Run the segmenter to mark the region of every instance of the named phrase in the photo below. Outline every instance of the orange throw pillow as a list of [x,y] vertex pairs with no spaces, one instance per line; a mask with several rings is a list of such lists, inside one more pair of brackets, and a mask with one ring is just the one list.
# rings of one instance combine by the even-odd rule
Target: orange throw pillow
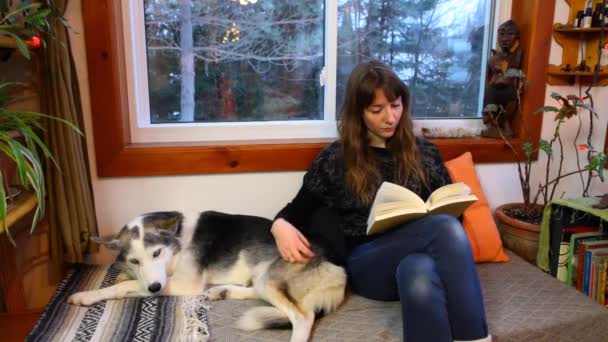
[[504,253],[502,242],[497,227],[477,176],[472,157],[471,152],[466,152],[460,156],[446,162],[445,165],[451,177],[453,182],[462,182],[468,185],[479,200],[466,209],[463,214],[463,225],[470,242],[475,262],[505,262],[511,259]]

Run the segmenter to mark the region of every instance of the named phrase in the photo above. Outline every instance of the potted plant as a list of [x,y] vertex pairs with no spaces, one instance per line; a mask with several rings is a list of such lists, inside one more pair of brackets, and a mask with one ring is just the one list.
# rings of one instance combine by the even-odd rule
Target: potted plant
[[[7,204],[12,200],[7,186],[14,181],[25,189],[33,191],[37,198],[37,205],[32,222],[32,232],[45,211],[45,184],[43,163],[48,159],[57,166],[55,159],[41,137],[41,133],[44,129],[45,120],[58,120],[81,134],[78,128],[68,121],[41,113],[11,109],[11,104],[17,101],[17,96],[13,91],[18,84],[5,82],[0,84],[0,156],[5,162],[0,163],[0,222],[6,228]],[[42,33],[48,33],[50,28],[50,20],[60,20],[65,25],[65,20],[59,16],[47,0],[42,2],[22,1],[16,4],[8,0],[0,0],[0,37],[5,41],[10,40],[15,48],[26,58],[30,59],[30,49],[34,49],[45,45],[44,39],[40,37]],[[5,229],[8,238],[14,244],[10,231]]]
[[[563,167],[565,146],[559,131],[564,122],[578,114],[579,108],[588,111],[589,115],[598,116],[592,107],[585,103],[583,98],[573,95],[563,96],[557,93],[552,93],[550,97],[557,101],[557,106],[543,106],[534,113],[554,113],[556,124],[551,140],[541,139],[534,144],[529,139],[522,146],[523,153],[518,152],[505,136],[498,130],[501,138],[512,152],[516,160],[520,186],[522,192],[523,202],[503,204],[496,209],[495,213],[501,227],[501,233],[504,245],[530,262],[534,262],[537,254],[539,236],[544,206],[554,199],[558,185],[563,178],[582,173],[588,173],[586,191],[592,177],[597,176],[603,181],[603,169],[606,159],[604,152],[595,150],[591,144],[578,145],[576,153],[580,150],[587,151],[587,165],[570,172],[564,172]],[[547,157],[544,176],[538,185],[534,194],[532,193],[531,174],[533,163],[533,155],[537,152],[545,153]],[[483,110],[492,113],[491,117],[495,120],[505,111],[502,107],[490,104]],[[514,71],[509,74],[524,77],[521,71]],[[555,149],[560,151],[557,161],[554,153]],[[551,170],[557,167],[556,174],[552,175]]]

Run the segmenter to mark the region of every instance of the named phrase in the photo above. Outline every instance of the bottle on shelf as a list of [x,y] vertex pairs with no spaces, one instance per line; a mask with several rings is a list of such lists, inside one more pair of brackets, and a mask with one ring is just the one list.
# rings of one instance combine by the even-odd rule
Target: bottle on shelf
[[591,26],[594,27],[601,27],[603,20],[604,22],[603,14],[604,16],[604,11],[603,4],[601,3],[597,3],[592,15],[592,21]]
[[585,15],[583,10],[579,10],[577,13],[576,18],[575,27],[579,28],[582,27],[582,21]]
[[587,7],[585,10],[585,14],[582,21],[581,28],[589,28],[591,27],[593,14],[592,9],[591,7]]
[[601,67],[608,65],[608,43],[606,43],[601,51],[600,61],[599,63]]

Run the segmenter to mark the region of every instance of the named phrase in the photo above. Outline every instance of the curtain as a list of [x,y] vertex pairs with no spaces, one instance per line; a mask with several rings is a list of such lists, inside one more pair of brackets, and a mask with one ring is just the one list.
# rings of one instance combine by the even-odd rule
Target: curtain
[[[97,228],[85,137],[75,132],[65,124],[52,120],[47,120],[48,125],[44,137],[58,164],[59,169],[49,160],[46,164],[46,179],[48,204],[46,216],[48,220],[49,230],[50,255],[54,265],[59,268],[63,262],[82,262],[85,254],[97,251],[98,247],[90,242],[90,235],[97,235]],[[41,105],[43,113],[68,120],[84,131],[82,109],[76,70],[70,46],[68,29],[58,21],[52,21],[51,26],[52,37],[47,37],[47,48],[41,50]],[[62,15],[65,13],[69,0],[54,0],[54,4]]]

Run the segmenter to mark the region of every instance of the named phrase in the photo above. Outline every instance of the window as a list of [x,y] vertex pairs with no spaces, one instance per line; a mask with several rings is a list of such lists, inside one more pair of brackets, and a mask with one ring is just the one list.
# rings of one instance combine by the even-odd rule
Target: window
[[[139,139],[132,131],[140,125],[131,113],[143,113],[142,107],[150,104],[134,104],[136,90],[141,88],[141,79],[134,77],[133,69],[141,68],[147,56],[136,55],[138,43],[145,47],[132,31],[132,17],[143,22],[143,9],[129,13],[132,3],[112,0],[99,0],[94,2],[86,1],[82,3],[88,73],[93,121],[97,170],[99,176],[131,176],[263,171],[301,170],[306,168],[317,153],[332,138],[318,139],[304,139],[295,134],[280,140],[261,140],[251,141],[246,137],[228,141],[200,141],[200,132],[182,140],[164,136],[166,129],[145,128],[152,131],[151,137],[161,136],[157,143],[153,140]],[[532,115],[533,111],[544,103],[546,70],[551,40],[552,17],[544,14],[553,12],[555,2],[550,0],[512,0],[512,19],[520,24],[522,37],[521,46],[525,52],[523,69],[536,85],[529,89],[522,101],[522,115],[516,118],[515,127],[517,135],[510,143],[519,150],[523,142],[523,122],[534,140],[539,139],[542,116]],[[457,156],[465,151],[472,152],[476,162],[496,162],[512,160],[512,155],[500,140],[478,138],[470,139],[435,140],[445,159]],[[332,35],[331,25],[325,24],[324,41],[324,54],[326,70],[336,70],[337,52],[335,57],[331,58],[331,51],[327,46],[337,47],[337,22]],[[330,87],[324,86],[323,91],[324,120],[331,111],[335,112],[336,104],[326,95]],[[328,22],[328,17],[338,18],[338,3],[329,1],[324,13],[324,23]],[[283,128],[275,130],[274,122],[291,123],[299,128],[309,121],[313,122],[322,120],[272,121],[269,131],[284,132]],[[325,84],[336,83],[336,73],[327,72]],[[228,123],[205,123],[213,128],[212,133]],[[265,122],[246,122],[241,125],[257,125]],[[177,123],[155,125],[183,125]],[[320,129],[312,129],[316,134]]]
[[132,95],[131,110],[139,115],[131,119],[131,134],[136,142],[204,141],[311,138],[335,138],[335,119],[341,105],[347,78],[355,64],[374,58],[391,65],[410,87],[413,95],[412,112],[416,118],[479,118],[481,110],[486,59],[492,25],[492,0],[403,0],[389,1],[353,0],[313,0],[299,1],[277,0],[179,0],[125,1],[124,20],[132,26],[125,37],[133,67],[128,69]]
[[481,99],[483,95],[483,84],[490,36],[493,26],[492,7],[494,0],[417,0],[377,1],[339,0],[338,32],[337,103],[341,103],[347,78],[353,67],[360,62],[373,58],[390,65],[408,85],[412,93],[413,105],[412,111],[415,118],[450,118],[479,117],[481,112]]

